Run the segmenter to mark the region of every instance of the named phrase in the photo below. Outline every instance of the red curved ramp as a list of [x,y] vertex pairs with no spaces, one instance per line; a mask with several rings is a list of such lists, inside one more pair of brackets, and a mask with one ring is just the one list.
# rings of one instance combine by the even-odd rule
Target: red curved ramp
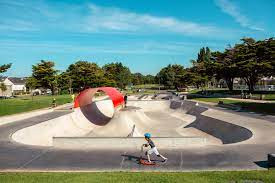
[[93,102],[93,98],[96,92],[98,91],[102,91],[107,95],[108,95],[112,102],[114,108],[124,104],[124,98],[122,94],[116,89],[111,87],[102,87],[98,88],[90,88],[83,91],[76,97],[74,104],[74,108],[80,108],[81,111],[86,118],[92,123],[96,125],[103,126],[107,124],[112,118],[105,116],[95,103]]

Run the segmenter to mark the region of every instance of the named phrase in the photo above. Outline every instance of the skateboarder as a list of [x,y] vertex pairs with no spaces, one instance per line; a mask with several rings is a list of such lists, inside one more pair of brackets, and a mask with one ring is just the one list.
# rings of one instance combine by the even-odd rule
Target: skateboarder
[[164,163],[165,162],[167,161],[167,158],[160,154],[157,149],[155,145],[151,139],[151,135],[150,133],[146,133],[145,135],[144,133],[145,139],[147,142],[148,143],[142,145],[146,147],[150,146],[152,148],[145,152],[145,156],[146,154],[148,158],[148,162],[151,163],[150,156],[153,153],[157,155],[157,156],[162,158]]

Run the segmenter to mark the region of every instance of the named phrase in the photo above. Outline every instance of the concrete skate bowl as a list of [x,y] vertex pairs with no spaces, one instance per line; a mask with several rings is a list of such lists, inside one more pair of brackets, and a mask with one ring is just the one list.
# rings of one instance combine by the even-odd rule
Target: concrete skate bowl
[[[114,113],[114,109],[124,104],[124,100],[123,95],[114,88],[110,87],[102,87],[100,88],[90,88],[83,91],[79,94],[75,100],[74,107],[75,108],[79,108],[83,115],[92,123],[99,126],[103,126],[107,124],[113,117]],[[103,106],[99,105],[94,102],[93,101],[95,94],[100,91],[104,92],[109,98],[112,102],[113,106],[110,106],[110,101],[109,104],[105,102]],[[106,116],[106,111],[109,114],[107,115]],[[109,110],[106,110],[106,108],[109,108]],[[105,111],[105,113],[102,112]]]
[[[74,112],[70,114],[34,125],[20,130],[13,134],[12,137],[17,142],[30,145],[47,146],[53,146],[58,148],[77,149],[84,149],[89,148],[93,149],[120,148],[131,148],[140,149],[140,144],[144,143],[143,134],[147,132],[152,133],[155,142],[159,148],[184,148],[189,145],[193,146],[197,146],[213,144],[228,144],[243,141],[251,137],[248,130],[237,125],[229,124],[229,128],[226,123],[222,121],[204,116],[201,113],[207,109],[203,107],[197,107],[194,103],[186,101],[161,100],[133,101],[128,101],[127,110],[119,110],[124,103],[122,94],[113,88],[104,88],[88,89],[80,93],[75,100]],[[97,91],[103,91],[109,98],[94,99],[93,97]],[[208,128],[208,125],[213,127],[214,131]],[[233,138],[234,135],[239,135],[237,139]],[[133,135],[128,139],[129,133]],[[211,123],[216,120],[217,123]]]
[[[69,114],[47,121],[28,127],[19,130],[12,134],[12,139],[17,142],[29,145],[44,146],[52,146],[53,143],[52,140],[53,137],[84,137],[91,133],[97,129],[98,131],[109,123],[113,117],[116,111],[124,104],[124,100],[122,94],[118,92],[115,88],[107,87],[100,88],[93,88],[87,89],[82,92],[76,97],[73,112]],[[104,92],[107,95],[94,98],[94,95],[100,91]]]
[[[209,109],[205,108],[207,107],[195,106],[195,102],[187,101],[185,101],[181,103],[183,110],[188,114],[196,116],[196,120],[192,123],[186,126],[185,128],[193,127],[213,136],[221,140],[223,144],[231,144],[240,142],[245,141],[249,139],[253,136],[252,132],[248,129],[244,127],[230,123],[216,119],[202,115],[202,113]],[[178,102],[174,102],[174,107],[179,107],[179,106]]]

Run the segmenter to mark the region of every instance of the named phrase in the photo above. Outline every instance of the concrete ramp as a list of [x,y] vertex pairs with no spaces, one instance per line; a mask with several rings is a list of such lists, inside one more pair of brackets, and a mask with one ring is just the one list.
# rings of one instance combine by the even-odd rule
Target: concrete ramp
[[[70,147],[74,149],[88,147],[92,148],[99,147],[104,144],[110,144],[110,146],[120,146],[120,140],[125,143],[120,147],[128,146],[134,148],[132,144],[139,144],[145,132],[150,132],[157,143],[161,144],[168,148],[175,146],[182,148],[186,146],[216,145],[236,143],[244,141],[252,137],[252,132],[244,127],[229,123],[202,115],[207,108],[195,105],[195,103],[188,101],[174,101],[162,100],[158,101],[152,100],[129,101],[126,108],[114,108],[113,101],[108,98],[104,97],[99,100],[93,100],[93,102],[77,108],[70,114],[29,127],[19,130],[11,136],[17,142],[30,145],[47,146],[53,146],[64,148]],[[105,140],[107,142],[101,143]]]
[[[71,113],[61,117],[44,122],[40,123],[39,124],[22,129],[16,132],[12,135],[12,139],[17,142],[30,145],[47,146],[52,146],[52,138],[60,136],[69,137],[78,137],[85,136],[92,131],[105,125],[111,120],[114,114],[114,110],[113,105],[111,100],[103,100],[99,101],[93,102],[93,104],[89,106],[91,108],[83,112],[82,108],[77,108]],[[85,112],[89,111],[91,109],[95,110],[90,114]],[[105,119],[101,123],[100,119]],[[89,116],[94,115],[93,118]],[[94,122],[90,121],[94,119]]]
[[[202,113],[208,110],[206,107],[196,106],[195,107],[195,102],[187,101],[183,101],[182,106],[183,110],[188,114],[196,116],[196,120],[192,123],[185,127],[186,128],[191,128],[189,127],[195,128],[213,136],[221,140],[223,144],[229,144],[236,143],[248,140],[249,139],[253,136],[252,132],[248,129],[244,127],[213,118],[202,115]],[[239,119],[234,119],[237,120]]]
[[[75,108],[73,113],[55,119],[22,129],[16,132],[12,136],[13,140],[23,144],[45,146],[52,146],[59,143],[61,147],[68,147],[68,144],[79,144],[78,147],[82,146],[88,142],[96,144],[98,139],[105,139],[109,143],[116,143],[119,138],[125,138],[131,134],[132,134],[132,140],[126,140],[126,142],[142,139],[144,133],[148,132],[152,133],[154,138],[159,138],[164,139],[172,144],[175,144],[175,139],[183,138],[177,142],[183,145],[178,146],[180,147],[191,144],[196,145],[203,145],[207,142],[205,136],[200,137],[198,133],[192,136],[190,132],[187,137],[180,129],[195,120],[194,116],[187,115],[178,111],[170,109],[170,101],[137,101],[129,102],[129,107],[119,110],[114,108],[111,100],[104,98],[103,100],[95,101],[84,108]],[[117,140],[110,140],[113,138]],[[61,145],[63,142],[65,146]],[[83,144],[79,142],[83,141]]]

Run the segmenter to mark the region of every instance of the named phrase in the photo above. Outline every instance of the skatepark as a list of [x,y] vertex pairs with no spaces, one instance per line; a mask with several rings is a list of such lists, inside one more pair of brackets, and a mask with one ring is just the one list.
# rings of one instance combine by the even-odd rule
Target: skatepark
[[[112,97],[105,95],[98,97],[90,96],[89,102],[85,99],[85,105],[75,103],[73,110],[71,105],[41,114],[37,114],[28,118],[0,125],[1,139],[1,163],[0,167],[1,171],[16,170],[25,171],[64,171],[68,170],[75,171],[122,171],[132,170],[141,171],[148,170],[171,171],[208,170],[225,170],[258,169],[264,168],[267,154],[275,151],[274,147],[275,141],[274,133],[275,125],[274,121],[268,120],[256,114],[247,115],[236,111],[230,111],[187,100],[182,100],[170,93],[165,94],[140,96],[133,95],[128,97],[127,108],[121,103],[116,106]],[[169,162],[153,167],[145,167],[139,164],[140,148],[145,141],[143,136],[145,132],[150,132],[154,141],[162,154],[169,158]],[[153,157],[153,161],[159,161],[157,157]]]

